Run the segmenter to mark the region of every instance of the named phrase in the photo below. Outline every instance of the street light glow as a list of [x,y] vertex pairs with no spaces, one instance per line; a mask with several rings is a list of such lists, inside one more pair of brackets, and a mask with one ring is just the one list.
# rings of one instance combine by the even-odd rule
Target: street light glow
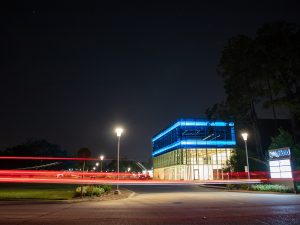
[[102,173],[102,164],[104,157],[102,154],[99,158],[100,158],[101,167],[100,165],[101,169],[100,167]]
[[116,132],[118,137],[120,137],[123,132],[123,128],[122,128],[119,127],[115,129],[115,133]]
[[118,141],[118,145],[117,149],[118,153],[117,158],[117,181],[118,179],[117,187],[117,191],[116,189],[115,194],[119,194],[121,193],[119,189],[119,167],[120,155],[119,157],[120,153],[120,141],[121,135],[123,131],[123,128],[119,127],[118,126],[115,130],[116,134],[117,132]]
[[[249,161],[248,156],[247,141],[248,133],[245,132],[241,134],[245,143],[245,149],[246,157],[247,167],[247,171],[244,172],[247,172],[248,178],[248,180],[250,180],[250,176]],[[249,185],[248,188],[249,190]]]
[[247,141],[248,133],[244,132],[246,133],[243,133],[241,134],[243,138],[244,141]]

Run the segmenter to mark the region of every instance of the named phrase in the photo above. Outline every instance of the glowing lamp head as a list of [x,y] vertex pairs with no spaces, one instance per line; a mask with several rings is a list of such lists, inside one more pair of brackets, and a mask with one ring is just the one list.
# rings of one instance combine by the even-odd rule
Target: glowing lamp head
[[117,136],[120,137],[121,136],[123,132],[123,128],[116,128],[115,133],[116,131]]
[[101,161],[104,159],[104,156],[102,155],[99,157]]
[[94,165],[99,166],[99,163],[98,162]]
[[247,141],[248,133],[243,133],[241,134],[242,136],[244,141]]

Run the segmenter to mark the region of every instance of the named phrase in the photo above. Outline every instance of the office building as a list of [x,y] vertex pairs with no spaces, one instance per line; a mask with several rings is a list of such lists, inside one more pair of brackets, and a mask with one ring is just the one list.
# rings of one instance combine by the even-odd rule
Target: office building
[[179,119],[168,127],[157,134],[152,138],[154,175],[154,179],[175,180],[204,180],[223,179],[223,170],[226,166],[230,157],[235,150],[236,141],[235,139],[234,122],[214,121],[210,121],[203,119]]

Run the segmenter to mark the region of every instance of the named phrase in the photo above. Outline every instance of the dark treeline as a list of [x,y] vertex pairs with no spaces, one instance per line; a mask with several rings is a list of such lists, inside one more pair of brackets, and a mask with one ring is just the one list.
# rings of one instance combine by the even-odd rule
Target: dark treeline
[[255,37],[251,37],[244,35],[238,35],[230,39],[223,50],[217,70],[219,75],[223,78],[225,91],[227,95],[226,99],[222,102],[216,104],[206,110],[207,117],[212,120],[216,119],[231,120],[235,121],[237,133],[246,129],[251,135],[255,142],[255,156],[257,160],[264,161],[267,157],[267,149],[262,148],[261,139],[261,130],[259,127],[259,120],[257,112],[257,108],[258,104],[262,105],[272,111],[275,128],[279,129],[277,110],[279,106],[288,112],[293,142],[296,143],[300,141],[300,68],[300,28],[298,24],[282,22],[273,22],[275,23],[265,24],[258,29]]
[[[0,152],[1,156],[25,156],[32,157],[36,156],[45,157],[67,157],[68,155],[66,150],[62,149],[59,145],[50,143],[48,141],[41,139],[36,140],[34,139],[28,139],[25,143],[8,148]],[[70,167],[70,162],[41,160],[37,161],[38,160],[1,160],[0,167],[2,169],[62,169]]]

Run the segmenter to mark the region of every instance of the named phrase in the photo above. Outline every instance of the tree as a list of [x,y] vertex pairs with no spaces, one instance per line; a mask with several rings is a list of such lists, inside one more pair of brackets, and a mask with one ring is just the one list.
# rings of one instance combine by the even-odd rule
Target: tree
[[[240,146],[238,146],[236,150],[231,156],[227,163],[227,165],[224,169],[224,172],[233,172],[244,171],[246,163],[246,159],[245,148]],[[251,171],[265,171],[267,168],[267,164],[265,161],[258,159],[251,154],[250,153],[248,157],[249,161],[249,166]]]
[[[25,142],[25,143],[8,148],[1,153],[2,155],[7,156],[20,156],[53,157],[65,157],[67,156],[67,152],[60,147],[59,145],[53,144],[43,139],[30,139]],[[1,163],[1,167],[4,168],[26,168],[40,166],[44,164],[43,160],[39,161],[33,161],[25,160],[27,161],[21,160],[11,162],[13,161],[7,160],[9,161],[3,162]],[[58,169],[61,167],[56,165],[56,169]]]
[[[83,147],[79,149],[77,153],[78,157],[81,158],[90,158],[91,156],[91,150],[90,152],[89,148]],[[83,160],[82,165],[82,179],[84,179],[85,162],[85,160]],[[81,199],[83,196],[83,183],[81,186]]]
[[233,153],[228,161],[226,167],[222,170],[225,172],[234,172],[243,171],[244,169],[243,165],[245,165],[244,160],[243,161],[239,153],[242,151],[237,151]]
[[256,47],[260,57],[260,64],[263,72],[261,73],[262,79],[269,81],[270,89],[273,98],[264,102],[266,106],[274,105],[278,106],[282,106],[288,109],[290,113],[290,117],[293,131],[294,139],[299,141],[300,135],[299,127],[300,111],[300,30],[298,25],[284,22],[275,22],[277,23],[265,24],[258,30],[256,40]]
[[[90,158],[91,156],[91,150],[90,152],[89,148],[83,147],[79,149],[77,153],[77,156],[80,158]],[[85,160],[83,160],[81,164],[82,164],[82,170],[84,173],[85,165]]]
[[59,157],[63,157],[67,155],[67,152],[64,150],[58,145],[50,143],[43,139],[34,140],[36,139],[30,139],[25,142],[25,143],[12,147],[6,149],[3,153],[4,155],[19,156],[40,156]]
[[262,150],[260,140],[260,132],[258,128],[258,117],[256,111],[257,103],[262,103],[266,107],[271,107],[275,121],[277,118],[275,106],[283,106],[289,110],[293,131],[295,141],[300,140],[300,131],[299,127],[300,117],[300,30],[298,25],[282,22],[277,22],[264,25],[258,29],[256,36],[253,39],[244,35],[239,35],[230,39],[224,49],[218,67],[218,73],[222,76],[224,83],[224,88],[227,95],[226,100],[213,106],[205,112],[210,118],[227,117],[228,120],[234,120],[238,126],[244,126],[251,125],[256,144],[256,149],[258,157],[263,159],[265,154]]
[[291,152],[293,161],[295,166],[295,169],[300,169],[300,145],[296,143],[295,142],[292,135],[287,131],[282,128],[280,128],[278,129],[279,133],[277,136],[273,137],[272,138],[271,145],[270,143],[269,149],[276,149],[286,147],[290,147]]
[[225,91],[227,95],[226,101],[220,105],[218,110],[222,112],[223,110],[223,115],[231,115],[235,121],[242,124],[246,123],[251,124],[256,142],[257,155],[261,158],[263,158],[263,154],[260,140],[260,136],[258,126],[258,120],[255,105],[260,99],[262,92],[261,85],[258,74],[259,68],[255,65],[257,65],[254,48],[254,40],[244,35],[239,35],[236,37],[232,38],[224,49],[218,66],[218,73],[223,77]]

